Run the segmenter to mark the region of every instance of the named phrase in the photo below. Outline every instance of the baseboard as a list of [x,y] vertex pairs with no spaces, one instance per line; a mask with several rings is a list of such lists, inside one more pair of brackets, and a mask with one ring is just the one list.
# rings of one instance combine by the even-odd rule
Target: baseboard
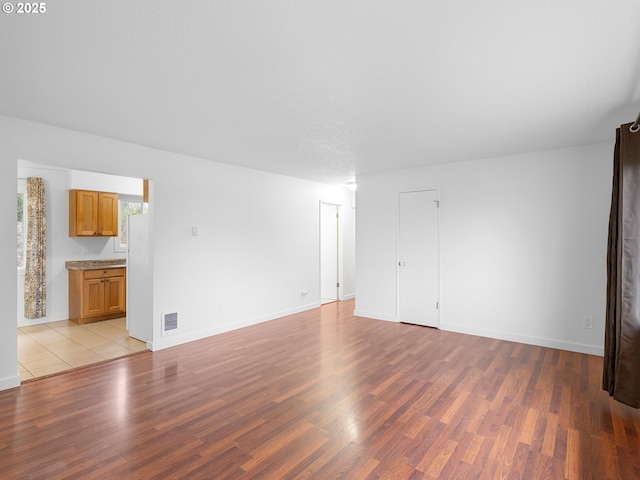
[[395,315],[390,315],[371,312],[364,311],[360,310],[354,310],[354,316],[362,317],[367,318],[378,320],[388,321],[393,322],[397,322]]
[[0,391],[2,390],[6,390],[14,388],[19,387],[21,383],[20,375],[17,372],[15,376],[7,377],[0,379]]
[[219,325],[214,328],[190,333],[182,335],[176,333],[170,336],[164,337],[157,341],[153,342],[147,342],[148,348],[153,351],[157,351],[193,341],[199,340],[216,335],[241,328],[257,324],[320,307],[320,302],[315,302],[309,304],[264,315],[232,323],[228,323]]
[[66,320],[69,318],[68,313],[65,313],[47,316],[47,317],[36,319],[25,319],[27,318],[18,319],[17,326],[20,327],[37,325],[57,321]]
[[604,356],[604,346],[596,346],[562,341],[540,337],[535,337],[494,330],[477,328],[460,325],[443,323],[440,327],[442,330],[502,340],[510,341],[532,345],[570,351],[574,352],[599,356]]
[[349,294],[343,295],[343,301],[355,299],[355,293],[351,293],[353,294]]

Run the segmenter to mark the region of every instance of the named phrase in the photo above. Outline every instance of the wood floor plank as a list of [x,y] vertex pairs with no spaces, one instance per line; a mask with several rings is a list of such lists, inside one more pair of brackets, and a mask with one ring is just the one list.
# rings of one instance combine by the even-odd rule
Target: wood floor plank
[[153,353],[149,352],[31,382],[0,394],[0,479],[64,479],[257,479],[474,479],[511,478],[528,479],[640,479],[640,412],[614,401],[601,388],[602,358],[539,347],[353,316],[354,301],[341,302]]

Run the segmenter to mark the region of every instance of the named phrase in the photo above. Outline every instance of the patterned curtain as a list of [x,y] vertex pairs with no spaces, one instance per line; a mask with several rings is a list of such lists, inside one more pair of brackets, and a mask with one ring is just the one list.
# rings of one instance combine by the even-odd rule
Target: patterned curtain
[[32,319],[46,317],[46,226],[45,203],[45,187],[43,178],[28,177],[26,182],[27,188],[27,232],[25,278],[25,296],[24,300],[25,308],[24,317]]

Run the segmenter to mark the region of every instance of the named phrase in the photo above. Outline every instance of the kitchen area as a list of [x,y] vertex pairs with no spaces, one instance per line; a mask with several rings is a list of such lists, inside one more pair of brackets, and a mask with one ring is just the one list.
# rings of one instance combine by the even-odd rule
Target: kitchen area
[[148,193],[146,181],[139,179],[57,168],[21,161],[18,165],[18,191],[20,196],[21,184],[29,177],[43,178],[46,191],[46,314],[41,318],[25,318],[24,313],[25,274],[19,263],[17,272],[18,292],[18,309],[17,316],[19,373],[23,381],[133,354],[147,349],[147,343],[130,336],[127,314],[128,296],[127,235],[128,215],[140,215],[148,213]]

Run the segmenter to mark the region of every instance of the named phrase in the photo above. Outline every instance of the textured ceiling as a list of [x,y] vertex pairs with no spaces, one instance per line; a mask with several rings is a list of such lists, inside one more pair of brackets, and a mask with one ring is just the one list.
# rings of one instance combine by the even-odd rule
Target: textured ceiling
[[335,0],[198,0],[162,2],[146,0],[69,0],[48,2],[45,14],[0,14],[0,113],[176,152],[329,183],[341,183],[358,174],[443,162],[533,151],[613,140],[615,126],[634,120],[640,108],[640,1],[634,0],[449,0],[445,1]]

